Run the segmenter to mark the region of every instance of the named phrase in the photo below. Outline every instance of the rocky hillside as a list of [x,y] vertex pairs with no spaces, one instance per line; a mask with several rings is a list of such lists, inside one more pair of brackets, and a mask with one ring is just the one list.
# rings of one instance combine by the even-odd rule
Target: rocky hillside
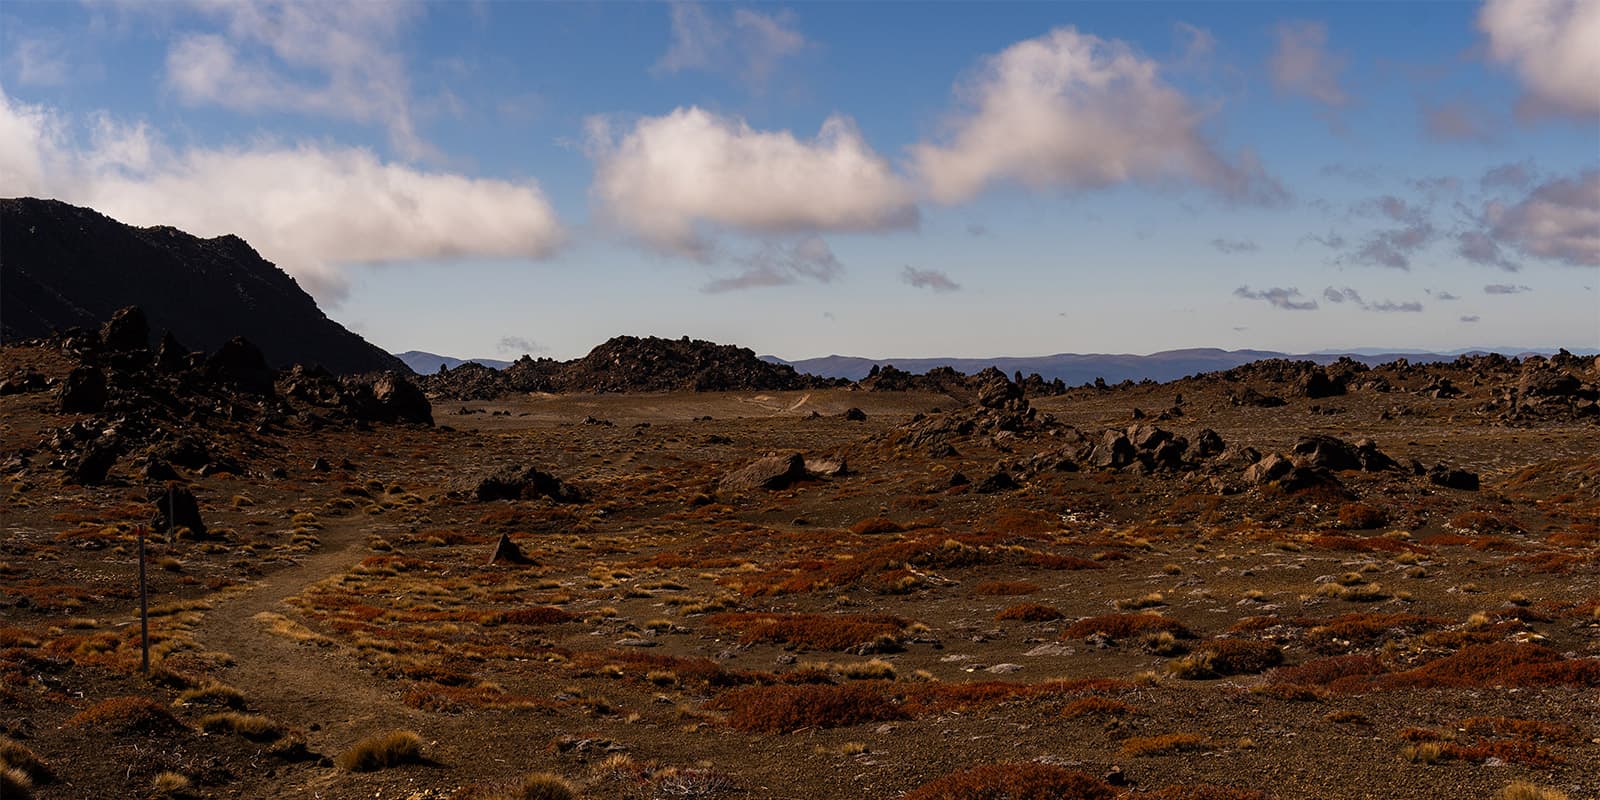
[[170,227],[135,228],[94,211],[52,200],[23,198],[0,200],[0,338],[9,341],[47,336],[54,331],[96,327],[121,307],[138,304],[144,311],[154,332],[169,330],[186,345],[213,352],[237,335],[256,343],[271,365],[315,364],[337,373],[409,369],[400,361],[325,316],[294,280],[234,235],[202,239]]
[[499,371],[472,362],[422,377],[421,384],[432,395],[455,399],[486,399],[513,393],[541,392],[564,393],[603,393],[669,391],[771,391],[814,388],[848,383],[799,374],[792,367],[760,360],[751,349],[699,340],[619,336],[602,343],[583,358],[569,361],[524,357]]

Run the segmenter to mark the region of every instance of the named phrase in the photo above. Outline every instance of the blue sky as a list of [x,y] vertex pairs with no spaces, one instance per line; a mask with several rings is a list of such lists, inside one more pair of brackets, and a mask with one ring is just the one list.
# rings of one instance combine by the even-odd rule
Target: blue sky
[[0,7],[0,195],[58,196],[135,224],[174,224],[202,236],[237,232],[299,280],[333,317],[389,350],[421,349],[462,356],[579,355],[614,334],[692,335],[794,358],[837,353],[893,357],[1147,351],[1202,346],[1303,351],[1351,347],[1597,346],[1600,337],[1600,2],[1593,0],[1391,3],[798,3],[792,4],[195,2],[9,2]]

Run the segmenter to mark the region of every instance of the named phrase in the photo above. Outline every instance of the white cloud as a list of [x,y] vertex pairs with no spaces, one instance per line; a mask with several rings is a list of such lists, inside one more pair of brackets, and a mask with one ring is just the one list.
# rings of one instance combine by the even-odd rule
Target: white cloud
[[809,43],[796,27],[793,15],[786,12],[768,14],[748,9],[737,9],[730,19],[721,19],[699,3],[679,2],[671,5],[671,43],[668,50],[652,69],[656,72],[674,74],[688,69],[729,74],[758,90],[763,88],[780,62],[805,50]]
[[1331,108],[1341,108],[1349,103],[1350,97],[1339,83],[1339,74],[1345,68],[1345,58],[1327,50],[1327,28],[1323,23],[1311,21],[1284,22],[1275,28],[1275,49],[1269,61],[1269,72],[1275,87],[1279,92],[1305,96]]
[[1584,116],[1600,114],[1600,22],[1600,3],[1593,0],[1487,0],[1478,16],[1478,27],[1488,36],[1489,54],[1493,60],[1508,65],[1517,73],[1538,110]]
[[172,225],[200,237],[236,233],[324,300],[338,300],[346,286],[342,265],[453,257],[541,257],[554,251],[563,235],[552,209],[536,185],[427,171],[383,161],[366,149],[260,144],[250,148],[170,149],[142,125],[126,125],[100,114],[90,119],[88,145],[78,143],[63,116],[44,107],[13,103],[0,89],[0,196],[37,195],[88,206],[132,225]]
[[295,0],[242,0],[238,2],[194,0],[189,4],[221,30],[182,34],[169,48],[166,60],[166,83],[181,101],[193,105],[214,105],[245,113],[292,112],[325,116],[384,126],[396,151],[410,159],[432,152],[415,131],[408,73],[400,53],[400,34],[421,9],[408,2],[366,2],[324,3]]
[[968,200],[995,182],[1013,181],[1031,188],[1087,189],[1134,181],[1147,183],[1192,182],[1207,186],[1233,200],[1271,204],[1284,202],[1287,193],[1246,153],[1231,162],[1216,152],[1199,131],[1204,116],[1184,95],[1161,79],[1158,65],[1119,41],[1109,41],[1063,26],[1042,37],[1020,42],[985,60],[972,80],[956,90],[972,109],[951,119],[951,134],[945,144],[919,143],[909,148],[917,174],[931,196],[946,204]]
[[1285,310],[1317,310],[1318,304],[1313,300],[1299,301],[1294,298],[1302,296],[1298,289],[1277,287],[1259,290],[1253,290],[1246,286],[1241,286],[1233,292],[1234,296],[1244,299],[1262,300],[1267,302],[1274,307]]
[[847,117],[828,118],[815,138],[803,141],[787,131],[758,131],[741,121],[692,107],[680,108],[667,115],[640,119],[618,139],[603,119],[590,120],[590,153],[597,163],[592,192],[604,215],[630,234],[659,249],[704,258],[712,251],[705,226],[762,234],[881,230],[914,226],[919,218],[912,193],[886,161],[872,150]]
[[1509,244],[1526,255],[1556,261],[1574,266],[1600,266],[1600,169],[1589,169],[1574,177],[1551,180],[1535,188],[1525,199],[1508,207],[1496,202],[1488,204],[1484,217],[1495,240]]

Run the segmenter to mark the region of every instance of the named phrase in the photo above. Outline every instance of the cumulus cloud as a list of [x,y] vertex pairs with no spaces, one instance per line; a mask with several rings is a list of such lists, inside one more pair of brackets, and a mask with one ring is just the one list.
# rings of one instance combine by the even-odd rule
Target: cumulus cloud
[[734,259],[745,268],[738,275],[714,280],[703,287],[703,292],[712,293],[795,284],[803,279],[823,283],[831,282],[843,272],[843,266],[824,240],[820,236],[810,235],[793,242],[765,242],[757,251]]
[[[1409,270],[1411,257],[1433,241],[1437,234],[1426,209],[1391,195],[1386,195],[1360,203],[1355,209],[1359,213],[1379,216],[1400,226],[1374,231],[1341,258],[1356,263],[1405,270]],[[1338,249],[1344,244],[1342,238],[1335,241],[1319,240],[1328,246]]]
[[1517,74],[1529,95],[1524,111],[1554,113],[1590,117],[1600,114],[1600,43],[1600,4],[1591,0],[1487,0],[1479,14],[1478,27],[1488,37],[1489,55],[1495,61],[1508,66]]
[[1232,240],[1217,238],[1210,241],[1211,247],[1224,254],[1233,254],[1245,252],[1255,252],[1259,250],[1259,246],[1256,242],[1249,240]]
[[1351,301],[1360,304],[1362,301],[1356,290],[1346,287],[1340,290],[1330,286],[1324,289],[1323,295],[1326,300],[1335,303],[1343,303],[1347,301]]
[[1571,178],[1558,178],[1538,186],[1524,199],[1508,207],[1493,201],[1485,209],[1484,218],[1495,241],[1507,243],[1526,255],[1574,266],[1600,266],[1600,170],[1590,168]]
[[1200,132],[1204,116],[1183,94],[1162,80],[1158,64],[1137,54],[1125,42],[1101,39],[1064,26],[1038,38],[1022,41],[984,60],[957,92],[968,108],[950,118],[948,135],[942,143],[920,142],[909,148],[916,173],[930,195],[944,204],[966,201],[996,182],[1016,182],[1033,189],[1091,189],[1132,181],[1156,185],[1187,182],[1205,186],[1234,201],[1270,205],[1286,203],[1289,193],[1246,152],[1231,160],[1218,153]]
[[1327,49],[1328,37],[1326,25],[1315,21],[1297,21],[1280,23],[1274,30],[1275,46],[1269,61],[1269,71],[1274,87],[1281,93],[1308,97],[1330,108],[1341,108],[1350,102],[1350,95],[1339,85],[1339,75],[1344,69],[1346,60],[1343,56],[1332,53]]
[[618,139],[605,119],[590,119],[590,152],[597,165],[592,194],[606,217],[625,231],[659,249],[707,259],[713,250],[705,226],[761,234],[883,230],[916,226],[919,217],[910,188],[864,140],[849,118],[834,116],[825,121],[816,137],[803,141],[787,131],[758,131],[741,121],[692,107],[680,108],[667,115],[640,119]]
[[1530,287],[1523,285],[1499,284],[1484,285],[1484,293],[1490,295],[1507,295],[1523,293],[1531,291]]
[[736,76],[756,89],[764,87],[777,65],[784,59],[802,52],[810,44],[796,27],[793,15],[787,12],[767,14],[748,9],[736,9],[730,19],[723,19],[698,3],[679,2],[671,5],[671,43],[668,50],[653,68],[654,72],[673,74],[687,70],[719,72]]
[[[143,124],[125,124],[100,114],[84,125],[46,107],[15,103],[0,89],[0,196],[37,195],[89,206],[134,225],[169,224],[199,236],[238,234],[324,301],[337,301],[347,286],[342,265],[453,257],[539,257],[551,253],[562,240],[562,227],[535,183],[472,178],[385,162],[366,149],[262,143],[248,148],[170,148]],[[73,134],[87,127],[87,143]]]
[[411,159],[432,153],[415,129],[408,72],[400,53],[400,35],[421,12],[421,5],[408,2],[323,3],[294,0],[240,0],[236,2],[195,1],[188,4],[219,29],[185,34],[174,40],[165,57],[166,84],[181,102],[192,105],[211,105],[249,113],[290,112],[323,116],[384,126],[396,151]]
[[952,279],[944,271],[916,269],[908,265],[901,270],[900,278],[902,282],[913,287],[928,289],[935,292],[949,292],[958,290],[962,287]]
[[1302,301],[1294,300],[1302,294],[1296,288],[1271,288],[1259,290],[1252,290],[1246,285],[1238,288],[1233,292],[1234,296],[1246,299],[1263,300],[1275,307],[1286,310],[1314,310],[1318,308],[1318,304],[1314,300]]
[[1491,235],[1482,231],[1472,230],[1463,230],[1454,234],[1457,254],[1471,263],[1498,268],[1510,272],[1520,271],[1520,265],[1510,259]]

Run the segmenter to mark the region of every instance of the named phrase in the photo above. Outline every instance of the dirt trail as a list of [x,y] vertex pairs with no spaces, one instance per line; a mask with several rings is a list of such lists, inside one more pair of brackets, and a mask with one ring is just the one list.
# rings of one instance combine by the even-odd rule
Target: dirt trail
[[320,532],[324,547],[294,566],[268,575],[249,589],[220,598],[197,628],[197,635],[206,647],[231,654],[235,662],[219,677],[244,692],[252,709],[307,731],[310,750],[332,756],[361,737],[418,722],[422,713],[397,701],[392,688],[360,667],[343,646],[319,647],[275,634],[253,616],[263,612],[279,613],[296,620],[298,615],[282,603],[318,581],[344,572],[362,558],[365,536],[360,520],[334,522]]

